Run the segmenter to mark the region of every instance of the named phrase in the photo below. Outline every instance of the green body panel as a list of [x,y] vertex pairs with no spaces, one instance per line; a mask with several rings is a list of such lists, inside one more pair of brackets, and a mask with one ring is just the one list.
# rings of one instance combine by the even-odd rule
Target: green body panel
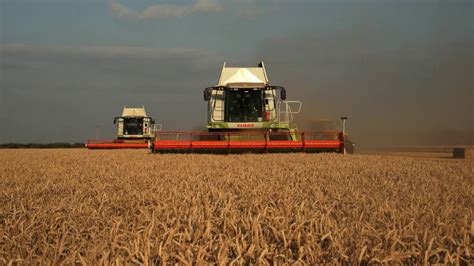
[[272,130],[285,131],[289,131],[291,136],[292,140],[298,140],[298,131],[296,127],[288,123],[280,123],[277,121],[265,121],[263,122],[244,122],[240,123],[236,122],[213,122],[207,125],[209,131],[217,132],[221,131],[224,132],[228,132],[233,130],[250,131],[268,131]]

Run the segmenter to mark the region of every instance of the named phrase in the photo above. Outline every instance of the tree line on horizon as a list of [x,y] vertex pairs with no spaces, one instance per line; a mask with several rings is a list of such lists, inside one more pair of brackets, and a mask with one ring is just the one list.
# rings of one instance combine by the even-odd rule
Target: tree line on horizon
[[4,149],[23,148],[84,148],[86,144],[79,142],[70,143],[62,142],[57,142],[53,143],[0,143],[0,149]]

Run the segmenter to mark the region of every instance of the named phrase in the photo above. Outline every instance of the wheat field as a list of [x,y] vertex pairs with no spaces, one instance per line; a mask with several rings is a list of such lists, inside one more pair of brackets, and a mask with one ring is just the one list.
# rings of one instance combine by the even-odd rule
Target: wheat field
[[144,150],[91,151],[83,149],[31,150],[0,150],[0,264],[125,264],[129,263],[151,265],[220,263],[225,264],[313,264],[326,262],[381,263],[472,263],[474,258],[473,189],[473,160],[369,155],[308,154],[184,155],[153,155]]

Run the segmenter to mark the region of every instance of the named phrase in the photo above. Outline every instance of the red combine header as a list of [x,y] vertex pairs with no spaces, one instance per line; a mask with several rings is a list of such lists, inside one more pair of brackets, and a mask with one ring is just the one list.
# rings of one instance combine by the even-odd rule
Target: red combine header
[[300,152],[331,152],[344,153],[344,140],[342,132],[299,132],[291,133],[271,132],[232,132],[222,133],[174,132],[164,132],[157,132],[154,141],[150,143],[150,148],[153,153],[220,153],[224,154],[237,153],[277,153]]

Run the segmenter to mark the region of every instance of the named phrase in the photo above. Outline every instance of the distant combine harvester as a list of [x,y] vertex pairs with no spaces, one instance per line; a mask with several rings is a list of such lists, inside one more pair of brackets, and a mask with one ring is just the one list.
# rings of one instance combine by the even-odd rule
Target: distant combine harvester
[[148,142],[154,138],[156,130],[156,125],[154,120],[146,114],[145,107],[135,108],[125,106],[123,109],[122,116],[114,118],[114,124],[116,124],[116,140],[89,140],[86,146],[90,149],[121,149],[134,148],[132,149],[141,148],[148,148]]

